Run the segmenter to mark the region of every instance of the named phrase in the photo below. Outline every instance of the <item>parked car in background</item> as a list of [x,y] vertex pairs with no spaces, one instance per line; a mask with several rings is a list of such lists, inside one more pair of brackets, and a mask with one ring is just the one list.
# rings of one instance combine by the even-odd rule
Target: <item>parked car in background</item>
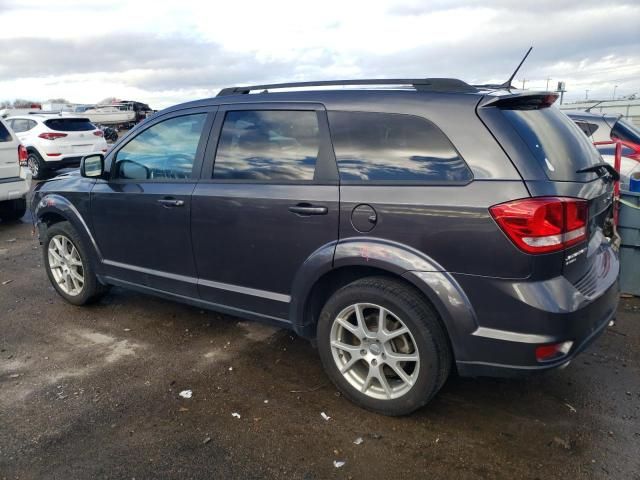
[[7,118],[7,122],[25,147],[28,155],[27,163],[35,179],[45,178],[48,173],[61,168],[78,166],[82,157],[89,154],[99,152],[104,154],[107,150],[107,145],[102,132],[85,117],[57,113],[51,114],[40,113]]
[[[79,172],[38,184],[32,204],[42,246],[45,270],[54,288],[67,301],[80,306],[98,299],[111,284],[287,328],[316,342],[326,373],[347,398],[368,409],[388,415],[404,415],[427,403],[439,391],[454,368],[462,376],[515,376],[565,366],[601,334],[617,312],[619,262],[611,242],[613,176],[587,138],[553,104],[556,94],[514,91],[500,87],[475,87],[453,78],[326,82],[227,88],[214,98],[179,105],[160,112],[131,130],[105,155],[85,156]],[[370,85],[388,85],[395,89],[375,89]]]
[[4,121],[0,119],[0,219],[4,221],[12,221],[20,218],[26,213],[26,197],[31,185],[31,174],[27,167],[27,151]]
[[[618,139],[623,141],[620,174],[622,184],[629,184],[629,179],[632,173],[640,171],[640,129],[631,123],[623,119],[618,115],[612,115],[582,111],[564,111],[568,116],[576,123],[592,142],[604,142]],[[613,166],[615,158],[615,144],[599,145],[596,147],[605,161]]]

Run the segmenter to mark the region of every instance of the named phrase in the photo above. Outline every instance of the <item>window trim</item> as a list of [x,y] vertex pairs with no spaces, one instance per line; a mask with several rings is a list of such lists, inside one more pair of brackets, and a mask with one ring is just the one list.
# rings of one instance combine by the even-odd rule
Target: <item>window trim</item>
[[[473,170],[446,133],[434,122],[424,116],[415,114],[380,111],[356,110],[331,109],[326,112],[328,121],[328,117],[330,113],[352,113],[379,114],[395,116],[415,117],[430,125],[446,139],[458,156],[464,163],[470,174],[469,180],[446,181],[440,180],[372,180],[345,180],[340,178],[340,185],[351,186],[465,186],[473,182],[475,178]],[[339,176],[339,166],[332,137],[332,147],[334,151],[334,157]],[[329,121],[327,126],[331,129]]]
[[[200,180],[201,183],[224,184],[270,185],[339,185],[338,171],[329,132],[325,106],[317,103],[299,102],[258,102],[254,103],[224,104],[219,106],[205,154],[205,159]],[[227,112],[244,111],[278,111],[315,111],[318,119],[319,137],[319,149],[314,172],[314,180],[271,180],[227,179],[212,179],[215,165],[215,160],[221,136],[222,129]]]
[[[105,161],[105,171],[108,175],[108,182],[117,184],[134,183],[138,184],[155,183],[193,183],[197,182],[201,172],[204,154],[210,137],[212,124],[216,115],[217,106],[209,106],[177,110],[157,117],[152,117],[148,123],[144,122],[140,124],[141,128],[134,127],[111,152],[109,152]],[[116,170],[117,156],[120,151],[134,139],[147,130],[158,124],[175,118],[200,114],[206,115],[196,152],[190,177],[181,179],[146,179],[142,180],[134,179],[125,179],[115,177]]]

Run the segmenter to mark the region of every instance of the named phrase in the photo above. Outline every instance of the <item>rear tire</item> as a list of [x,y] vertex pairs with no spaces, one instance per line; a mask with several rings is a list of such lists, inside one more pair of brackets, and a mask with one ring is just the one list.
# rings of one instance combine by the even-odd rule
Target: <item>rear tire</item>
[[39,180],[46,178],[48,171],[44,161],[40,155],[36,152],[29,152],[27,160],[27,164],[31,170],[33,178]]
[[17,221],[25,215],[27,206],[25,198],[21,198],[12,200],[0,202],[0,218],[4,221]]
[[96,301],[108,291],[108,287],[99,283],[90,257],[91,251],[86,246],[72,225],[68,221],[53,224],[48,228],[43,243],[43,259],[48,277],[58,294],[71,304],[78,305],[85,305]]
[[338,290],[327,302],[321,312],[317,328],[317,342],[320,356],[326,372],[338,389],[349,399],[363,408],[386,415],[396,416],[409,414],[429,402],[444,384],[451,370],[452,356],[445,331],[433,309],[416,290],[398,280],[382,277],[369,277],[354,282]]

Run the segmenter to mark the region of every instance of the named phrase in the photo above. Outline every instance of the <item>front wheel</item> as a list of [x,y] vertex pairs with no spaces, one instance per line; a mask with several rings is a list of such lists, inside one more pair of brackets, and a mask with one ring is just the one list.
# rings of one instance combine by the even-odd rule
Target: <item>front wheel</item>
[[78,234],[71,224],[65,221],[53,225],[48,228],[43,243],[44,264],[49,278],[56,291],[67,301],[76,305],[83,305],[99,299],[107,290],[105,286],[101,285],[97,279],[92,265],[89,259],[89,251],[84,245]]
[[434,396],[444,383],[450,371],[452,358],[445,332],[431,306],[412,288],[397,280],[383,277],[371,277],[356,281],[340,289],[331,297],[322,310],[318,323],[317,338],[320,356],[329,377],[344,395],[355,403],[369,410],[392,416],[408,414],[424,405]]

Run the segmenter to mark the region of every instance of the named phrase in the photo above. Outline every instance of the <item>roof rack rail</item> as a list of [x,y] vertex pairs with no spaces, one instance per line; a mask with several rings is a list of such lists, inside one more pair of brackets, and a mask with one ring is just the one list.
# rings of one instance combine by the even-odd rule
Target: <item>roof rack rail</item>
[[333,80],[300,82],[231,87],[225,88],[220,91],[217,96],[223,96],[239,94],[248,94],[252,91],[257,90],[263,90],[293,88],[333,86],[398,85],[409,85],[420,91],[453,92],[475,92],[477,89],[461,80],[448,78],[424,78],[422,79],[368,79],[346,80]]

